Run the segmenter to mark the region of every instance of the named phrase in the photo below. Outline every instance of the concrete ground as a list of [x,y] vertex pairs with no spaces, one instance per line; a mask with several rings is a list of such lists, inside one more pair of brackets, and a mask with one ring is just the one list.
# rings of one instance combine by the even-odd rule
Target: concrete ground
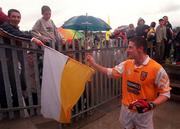
[[[62,129],[123,129],[118,119],[119,117],[120,106],[118,103],[119,100],[114,100],[96,109],[86,116],[82,118],[75,118],[72,123],[72,124],[67,125],[63,125]],[[171,100],[157,108],[156,109],[154,115],[154,123],[155,129],[180,129],[180,101],[173,101]],[[59,124],[56,122],[51,120],[45,119],[40,116],[36,116],[31,118],[11,120],[4,120],[0,122],[0,129],[59,129]]]
[[[169,102],[159,107],[155,110],[154,117],[154,125],[155,129],[180,129],[180,101],[178,102],[173,101],[169,101]],[[120,107],[118,107],[113,110],[107,113],[101,118],[81,128],[82,129],[123,129],[121,125],[118,120],[119,116]]]

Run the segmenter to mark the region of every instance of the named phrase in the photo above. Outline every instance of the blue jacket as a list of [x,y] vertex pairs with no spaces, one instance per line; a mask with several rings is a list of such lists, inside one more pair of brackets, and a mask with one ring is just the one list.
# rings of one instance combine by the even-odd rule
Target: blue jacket
[[19,29],[19,28],[12,25],[7,22],[3,23],[0,27],[1,28],[5,31],[15,36],[16,36],[29,39],[30,41],[32,38],[32,34],[31,33],[27,33],[20,30]]

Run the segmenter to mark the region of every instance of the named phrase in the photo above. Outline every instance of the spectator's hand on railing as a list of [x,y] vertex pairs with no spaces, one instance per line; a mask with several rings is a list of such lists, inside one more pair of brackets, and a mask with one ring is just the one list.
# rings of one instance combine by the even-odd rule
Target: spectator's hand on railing
[[45,44],[40,40],[38,39],[33,37],[31,40],[31,42],[33,42],[37,44],[39,46],[43,46]]

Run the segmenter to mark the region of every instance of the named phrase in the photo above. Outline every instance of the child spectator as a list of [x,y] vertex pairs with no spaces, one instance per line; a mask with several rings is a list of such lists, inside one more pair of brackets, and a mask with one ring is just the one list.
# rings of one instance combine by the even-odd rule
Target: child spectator
[[38,20],[35,24],[32,29],[32,34],[36,37],[37,37],[43,41],[43,42],[49,46],[51,46],[53,48],[59,44],[61,40],[60,34],[59,34],[55,25],[53,21],[53,20],[49,19],[51,18],[51,10],[49,6],[42,6],[41,10],[42,16],[42,18]]

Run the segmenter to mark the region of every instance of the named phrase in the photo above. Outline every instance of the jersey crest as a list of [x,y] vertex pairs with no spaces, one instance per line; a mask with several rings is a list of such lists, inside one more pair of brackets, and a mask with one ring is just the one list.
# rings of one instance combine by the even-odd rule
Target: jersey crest
[[140,80],[143,81],[147,78],[148,72],[142,71],[140,76]]

